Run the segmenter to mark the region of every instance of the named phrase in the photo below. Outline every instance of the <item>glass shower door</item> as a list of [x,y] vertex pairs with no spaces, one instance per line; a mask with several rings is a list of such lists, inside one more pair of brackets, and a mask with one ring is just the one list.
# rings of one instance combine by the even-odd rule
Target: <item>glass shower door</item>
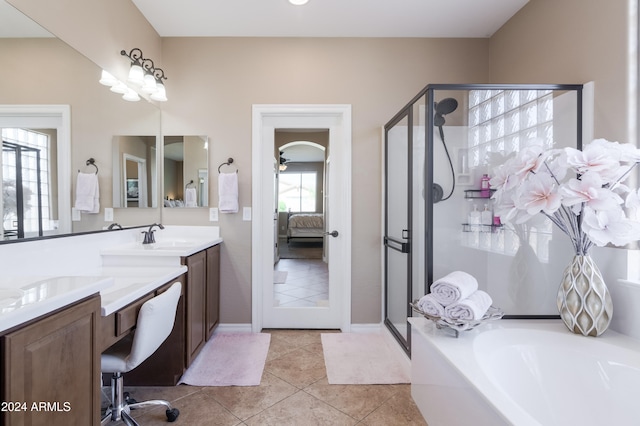
[[411,233],[409,225],[411,221],[411,212],[409,208],[411,201],[411,124],[412,118],[407,110],[404,114],[400,115],[395,122],[385,128],[385,234],[384,238],[385,254],[385,323],[405,350],[409,351],[409,326],[406,318],[410,315],[409,298],[411,294],[411,258],[410,254],[411,244]]

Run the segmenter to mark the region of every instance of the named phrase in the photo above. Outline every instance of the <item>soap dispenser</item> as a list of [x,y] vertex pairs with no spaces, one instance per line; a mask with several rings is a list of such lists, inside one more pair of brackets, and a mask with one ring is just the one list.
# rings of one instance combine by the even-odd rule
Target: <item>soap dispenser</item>
[[470,225],[479,225],[481,222],[481,214],[476,205],[473,205],[473,210],[469,213],[468,217],[468,221]]
[[484,209],[481,213],[481,224],[484,225],[492,225],[493,223],[493,216],[492,212],[489,208],[488,204],[484,204]]

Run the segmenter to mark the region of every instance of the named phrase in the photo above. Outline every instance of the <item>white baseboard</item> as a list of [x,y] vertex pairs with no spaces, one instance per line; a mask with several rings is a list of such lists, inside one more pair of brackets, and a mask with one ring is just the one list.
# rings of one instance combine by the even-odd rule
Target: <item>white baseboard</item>
[[213,334],[220,333],[252,333],[252,326],[250,323],[244,324],[246,323],[238,323],[236,324],[230,323],[226,324],[223,323],[219,324]]

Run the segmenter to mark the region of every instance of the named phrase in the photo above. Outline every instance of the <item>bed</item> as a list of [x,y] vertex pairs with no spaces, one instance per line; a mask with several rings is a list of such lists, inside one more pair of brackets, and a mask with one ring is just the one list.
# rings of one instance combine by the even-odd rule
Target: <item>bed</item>
[[288,216],[287,239],[287,244],[291,239],[314,238],[324,238],[324,226],[323,213],[289,213]]

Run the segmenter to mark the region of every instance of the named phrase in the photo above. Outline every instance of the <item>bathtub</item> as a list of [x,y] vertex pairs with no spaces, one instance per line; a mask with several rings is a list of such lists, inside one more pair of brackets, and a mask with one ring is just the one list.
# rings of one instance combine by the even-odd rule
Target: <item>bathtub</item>
[[411,318],[412,366],[412,396],[429,426],[485,425],[548,426],[583,425],[640,425],[640,341],[609,331],[597,338],[580,336],[570,333],[560,320],[500,320],[460,334],[456,339],[443,330],[436,329],[432,323],[423,318]]

